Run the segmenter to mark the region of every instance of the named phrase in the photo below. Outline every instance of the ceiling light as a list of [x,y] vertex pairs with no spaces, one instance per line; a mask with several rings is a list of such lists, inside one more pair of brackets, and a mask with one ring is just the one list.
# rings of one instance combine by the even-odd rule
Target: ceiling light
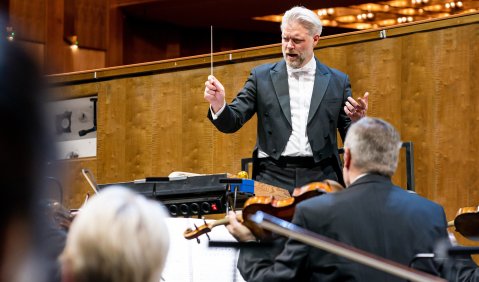
[[327,10],[325,9],[321,9],[317,11],[317,13],[320,17],[326,15],[327,15]]
[[433,5],[427,6],[423,8],[425,11],[432,12],[438,12],[442,10],[443,10],[443,9],[442,5],[436,4],[437,5]]
[[362,24],[358,24],[357,23],[356,28],[361,30],[364,29],[368,29],[372,27],[372,25],[370,24],[364,23],[360,23]]
[[403,0],[398,0],[396,1],[390,1],[388,2],[390,6],[397,7],[405,7],[409,6],[409,1]]
[[336,17],[336,21],[344,23],[352,23],[356,21],[356,17],[351,15],[347,16]]
[[383,20],[378,22],[379,24],[379,25],[383,26],[387,26],[396,24],[396,20],[392,19],[385,19],[387,20]]
[[401,9],[397,12],[400,14],[405,15],[415,15],[416,13],[416,9],[412,8],[406,8],[405,9]]
[[[475,0],[395,0],[388,1],[386,0],[378,3],[368,3],[343,7],[326,7],[315,11],[325,26],[335,26],[344,28],[359,29],[365,29],[407,23],[415,21],[443,17],[454,14],[478,11],[479,6],[479,1]],[[278,15],[271,15],[267,16],[253,18],[259,20],[281,22],[282,16]]]

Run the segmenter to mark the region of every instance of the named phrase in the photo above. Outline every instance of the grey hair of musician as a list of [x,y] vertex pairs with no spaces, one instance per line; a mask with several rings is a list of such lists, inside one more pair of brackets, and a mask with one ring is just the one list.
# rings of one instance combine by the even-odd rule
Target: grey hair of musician
[[169,235],[165,221],[166,213],[163,207],[159,202],[147,199],[141,195],[122,187],[117,186],[106,188],[93,197],[80,211],[70,228],[65,249],[60,258],[64,276],[71,277],[71,281],[80,282],[94,281],[101,282],[156,282],[160,281],[169,247]]
[[344,145],[345,148],[349,148],[350,150],[352,164],[360,171],[364,173],[377,173],[391,177],[397,169],[399,152],[401,146],[400,135],[392,125],[385,121],[377,118],[365,117],[351,125],[348,131]]
[[313,36],[317,35],[321,35],[322,29],[322,25],[320,20],[317,14],[310,10],[304,7],[296,6],[287,11],[282,18],[281,29],[282,32],[286,26],[287,26],[291,23],[296,22],[303,26],[303,27],[309,31],[309,35]]

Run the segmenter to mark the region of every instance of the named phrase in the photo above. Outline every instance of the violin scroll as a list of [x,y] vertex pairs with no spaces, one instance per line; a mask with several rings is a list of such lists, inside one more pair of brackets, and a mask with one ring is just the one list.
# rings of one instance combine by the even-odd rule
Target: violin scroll
[[185,239],[191,240],[192,239],[197,239],[199,243],[198,237],[204,234],[208,236],[208,234],[215,226],[224,225],[228,223],[228,219],[226,218],[210,223],[206,223],[208,222],[204,221],[204,224],[198,227],[194,224],[195,229],[189,228],[185,230],[183,234]]

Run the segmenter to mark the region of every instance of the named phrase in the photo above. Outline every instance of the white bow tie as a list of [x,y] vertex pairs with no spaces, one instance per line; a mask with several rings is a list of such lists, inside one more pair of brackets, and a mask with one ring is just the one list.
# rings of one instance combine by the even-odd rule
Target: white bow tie
[[293,69],[295,68],[290,68],[289,73],[290,71],[290,74],[298,75],[305,74],[313,74],[315,69],[307,67],[301,67],[303,68]]

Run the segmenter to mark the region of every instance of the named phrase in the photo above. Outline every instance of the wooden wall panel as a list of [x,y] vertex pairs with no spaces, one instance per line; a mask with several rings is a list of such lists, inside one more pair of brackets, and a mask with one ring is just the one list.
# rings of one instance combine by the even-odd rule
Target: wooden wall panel
[[106,66],[117,66],[123,64],[123,14],[119,8],[111,5],[112,1],[108,1],[110,2],[110,6],[108,10],[107,25],[107,37],[106,41],[107,45],[107,50]]
[[[428,193],[429,183],[425,182],[424,176],[431,173],[430,168],[433,168],[432,163],[432,159],[428,159],[429,155],[424,155],[424,150],[431,147],[430,143],[434,138],[433,134],[434,126],[434,120],[429,116],[433,110],[433,100],[436,92],[433,89],[435,83],[431,80],[432,72],[432,56],[426,51],[430,48],[429,41],[435,34],[425,33],[413,35],[407,38],[403,38],[401,45],[405,52],[402,58],[402,74],[403,78],[400,85],[404,94],[402,98],[401,109],[404,112],[401,129],[403,137],[414,141],[415,151],[416,181],[417,190],[423,195]],[[414,44],[414,48],[409,48],[410,44]]]
[[26,41],[18,41],[19,45],[30,55],[37,64],[37,65],[41,66],[45,63],[44,62],[45,45],[41,43],[37,43]]
[[[479,205],[479,193],[476,188],[478,164],[476,159],[478,142],[477,121],[479,83],[477,79],[479,67],[475,62],[479,61],[479,23],[430,30],[388,38],[336,45],[316,50],[318,56],[324,63],[350,74],[354,97],[362,95],[366,91],[370,91],[370,104],[369,115],[382,118],[390,122],[400,131],[403,140],[415,142],[415,180],[417,193],[443,205],[449,219],[453,218],[459,207]],[[210,68],[204,64],[185,69],[176,69],[133,77],[111,79],[98,83],[99,100],[97,178],[101,183],[133,180],[147,176],[164,176],[175,170],[203,173],[229,172],[235,173],[239,170],[241,158],[249,157],[255,144],[256,132],[256,117],[236,134],[223,134],[218,132],[206,118],[208,103],[203,99],[204,83]],[[278,52],[273,58],[234,62],[215,67],[214,73],[226,86],[227,101],[231,100],[242,86],[252,67],[262,63],[276,61],[282,57]],[[404,158],[403,157],[394,181],[405,188],[406,184]],[[74,93],[77,86],[63,86],[63,91],[71,88]]]
[[17,39],[39,43],[45,43],[46,23],[46,0],[37,0],[33,1],[29,0],[16,0],[14,1],[9,1],[9,12],[10,24],[13,28],[15,32],[15,36]]
[[[77,1],[53,0],[36,0],[32,1],[16,0],[9,2],[9,25],[13,27],[15,34],[15,40],[26,46],[28,51],[33,55],[48,74],[70,72],[100,68],[104,68],[106,61],[106,35],[108,15],[107,0],[81,0]],[[80,49],[73,51],[64,39],[65,23],[65,5],[74,5],[74,14],[71,20],[75,23],[69,36],[77,34],[80,44]]]
[[[98,125],[97,138],[97,160],[102,160],[97,163],[97,168],[98,174],[97,178],[100,183],[108,183],[116,181],[121,181],[125,178],[124,174],[125,172],[124,167],[127,165],[125,157],[125,150],[121,148],[125,143],[127,127],[126,126],[126,89],[123,80],[118,80],[114,83],[108,83],[101,89],[105,91],[99,92],[97,111],[97,121]],[[106,150],[111,148],[111,151]]]
[[58,168],[58,171],[63,172],[62,176],[58,180],[62,183],[63,189],[63,202],[64,206],[73,209],[78,209],[84,202],[87,194],[92,195],[95,193],[84,177],[81,171],[83,168],[87,168],[96,176],[96,158],[83,158],[81,159],[75,159],[64,161],[59,161],[53,164]]
[[467,203],[466,196],[461,188],[461,184],[472,183],[478,164],[472,157],[476,149],[470,145],[478,141],[476,135],[471,129],[471,122],[467,121],[473,117],[470,110],[472,105],[477,105],[476,97],[470,89],[471,82],[470,64],[470,57],[474,52],[471,43],[477,43],[477,38],[466,36],[477,29],[476,25],[450,29],[439,30],[435,32],[415,34],[403,39],[403,91],[402,100],[403,111],[406,117],[402,121],[403,136],[414,141],[416,145],[416,181],[419,191],[425,196],[445,205],[447,215],[452,216],[460,206]]
[[[469,82],[469,89],[466,90],[471,97],[470,109],[472,117],[468,120],[470,133],[479,132],[479,116],[472,113],[479,113],[479,104],[477,92],[479,88],[479,79],[477,79],[479,75],[479,64],[475,63],[479,61],[479,26],[475,24],[470,30],[471,34],[463,35],[471,39],[468,43],[470,49],[467,55],[468,56],[469,76],[468,80]],[[462,190],[462,193],[466,195],[467,201],[466,206],[473,206],[478,205],[479,199],[479,189],[474,189],[474,187],[479,187],[479,178],[476,177],[479,166],[476,158],[475,161],[471,165],[472,172],[465,182],[461,184],[465,186],[460,186],[456,189]],[[470,157],[474,158],[478,151],[477,143],[478,145],[477,134],[474,140],[469,140],[468,147],[471,152]]]
[[72,99],[91,96],[97,95],[100,91],[102,84],[98,83],[86,83],[82,84],[67,86],[61,86],[53,88],[50,92],[51,96],[52,96],[51,100],[61,100]]
[[76,0],[73,2],[75,14],[75,30],[78,36],[79,43],[80,47],[105,50],[107,46],[106,41],[108,13],[108,0]]
[[46,2],[46,13],[48,16],[45,21],[46,22],[45,39],[45,62],[44,69],[47,74],[52,74],[70,71],[63,67],[65,63],[65,47],[68,45],[63,41],[64,19],[64,0],[50,0]]
[[[182,170],[203,173],[208,173],[213,171],[213,166],[212,159],[214,146],[213,145],[212,130],[205,116],[205,105],[207,107],[203,99],[201,89],[204,85],[204,78],[207,72],[199,70],[195,70],[190,73],[180,72],[177,73],[176,82],[180,101],[180,105],[182,114],[182,130],[176,141],[181,143],[182,151]],[[183,83],[188,80],[190,83]],[[169,146],[169,144],[164,145]]]
[[[180,144],[184,141],[182,137],[183,129],[183,113],[181,97],[182,93],[177,92],[179,81],[177,73],[169,73],[167,74],[151,76],[153,88],[152,99],[151,101],[153,109],[152,118],[152,137],[151,148],[156,148],[151,151],[152,164],[150,176],[166,175],[172,170],[180,170],[182,162],[183,148]],[[175,147],[169,144],[177,144]]]
[[[229,172],[235,174],[241,170],[241,159],[251,157],[256,140],[256,128],[257,120],[255,115],[246,125],[237,132],[233,134],[225,134],[220,132],[213,126],[211,128],[214,140],[213,144],[214,150],[211,161],[214,164],[213,171],[218,172]],[[241,64],[227,65],[215,68],[214,74],[220,81],[224,81],[224,85],[226,90],[226,101],[229,102],[236,96],[238,90],[241,89],[250,73],[252,67],[272,60],[263,60]],[[206,116],[209,105],[203,98],[204,86],[208,73],[200,78],[202,81],[201,86],[198,90],[198,94],[205,103],[206,107],[203,107],[203,115]]]
[[[126,99],[120,102],[124,104],[125,116],[124,114],[126,127],[124,132],[125,136],[123,146],[125,157],[123,164],[125,169],[125,175],[131,175],[135,178],[142,178],[151,174],[151,164],[152,160],[150,156],[152,151],[151,140],[151,123],[154,106],[151,102],[154,89],[151,89],[151,78],[140,77],[132,79],[125,85]],[[135,96],[130,94],[135,92]]]
[[65,46],[66,56],[65,61],[66,61],[64,69],[65,69],[71,72],[89,70],[103,68],[105,67],[106,55],[106,51],[94,50],[80,48],[76,50],[71,50],[70,46]]

